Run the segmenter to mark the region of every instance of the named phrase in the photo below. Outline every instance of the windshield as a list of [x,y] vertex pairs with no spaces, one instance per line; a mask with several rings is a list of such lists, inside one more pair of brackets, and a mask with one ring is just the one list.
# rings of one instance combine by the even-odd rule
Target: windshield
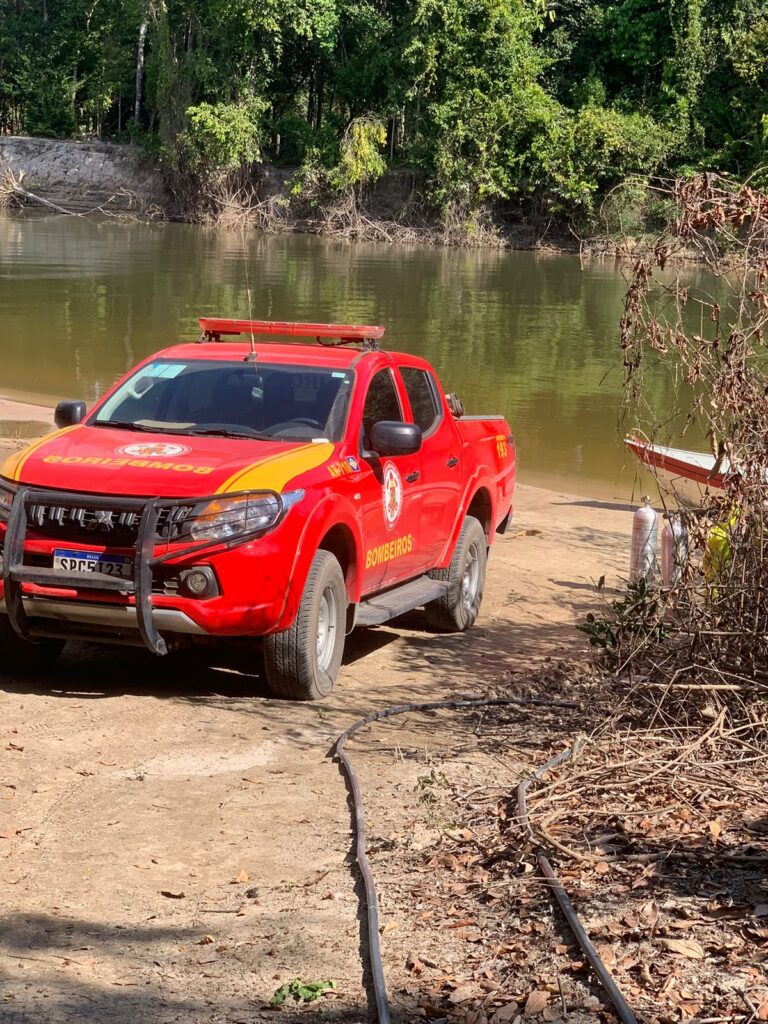
[[332,441],[339,441],[343,433],[353,382],[353,373],[349,371],[293,365],[249,365],[242,362],[186,361],[155,361],[140,368],[109,398],[90,421],[91,425],[114,425],[132,429],[185,434],[215,434],[281,440],[326,438]]

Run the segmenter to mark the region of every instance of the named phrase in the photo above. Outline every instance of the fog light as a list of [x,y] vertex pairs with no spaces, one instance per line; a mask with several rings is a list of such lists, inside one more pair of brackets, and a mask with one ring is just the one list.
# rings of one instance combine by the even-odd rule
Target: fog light
[[198,598],[213,596],[219,592],[213,572],[208,566],[186,570],[180,574],[182,586],[191,596]]

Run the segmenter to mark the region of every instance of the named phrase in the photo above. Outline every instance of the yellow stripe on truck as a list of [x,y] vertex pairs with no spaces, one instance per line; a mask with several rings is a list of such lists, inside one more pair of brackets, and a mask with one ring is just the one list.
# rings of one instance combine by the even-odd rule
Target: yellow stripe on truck
[[54,437],[61,436],[76,429],[78,425],[74,425],[63,429],[51,432],[14,455],[10,456],[0,467],[0,476],[16,481],[20,480],[21,471],[29,457],[43,445]]
[[335,447],[331,442],[308,444],[287,452],[267,457],[237,472],[218,488],[217,493],[269,489],[280,493],[289,481],[302,474],[320,466],[332,457]]

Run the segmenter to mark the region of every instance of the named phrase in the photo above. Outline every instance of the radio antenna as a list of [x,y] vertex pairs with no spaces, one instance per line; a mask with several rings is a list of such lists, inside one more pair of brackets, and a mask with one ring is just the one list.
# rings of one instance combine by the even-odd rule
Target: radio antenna
[[[245,259],[245,268],[246,290],[248,305],[249,320],[253,321],[252,299],[249,280],[248,265],[248,253],[245,240],[245,231],[243,227],[242,236]],[[251,327],[250,334],[250,353],[245,357],[245,361],[249,363],[255,363],[257,360],[257,353],[255,347],[255,336]]]

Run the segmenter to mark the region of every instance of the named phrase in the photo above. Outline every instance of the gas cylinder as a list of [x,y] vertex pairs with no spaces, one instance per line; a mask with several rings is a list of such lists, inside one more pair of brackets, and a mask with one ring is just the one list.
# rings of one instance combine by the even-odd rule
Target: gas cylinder
[[630,583],[642,579],[650,581],[654,574],[656,566],[658,535],[658,513],[652,508],[650,497],[643,497],[644,505],[635,511],[633,518],[630,569]]
[[661,568],[662,582],[665,587],[673,587],[679,583],[688,560],[688,535],[679,518],[670,513],[666,513],[664,517],[668,520],[662,530],[661,539]]

